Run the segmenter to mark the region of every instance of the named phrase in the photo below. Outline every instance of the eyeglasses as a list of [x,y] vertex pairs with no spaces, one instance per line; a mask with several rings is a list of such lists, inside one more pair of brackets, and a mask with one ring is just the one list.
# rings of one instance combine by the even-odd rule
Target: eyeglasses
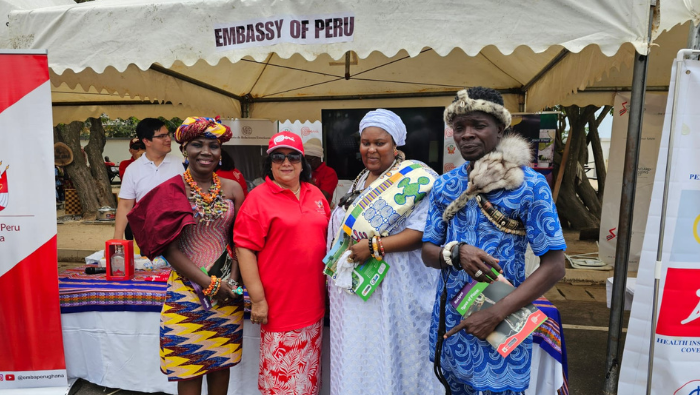
[[283,163],[287,158],[291,164],[301,163],[302,158],[302,154],[297,152],[291,152],[285,155],[285,154],[278,152],[273,152],[270,156],[273,163],[279,164]]
[[165,134],[155,135],[154,134],[153,139],[160,139],[171,138],[172,136],[172,132],[171,134],[170,132]]

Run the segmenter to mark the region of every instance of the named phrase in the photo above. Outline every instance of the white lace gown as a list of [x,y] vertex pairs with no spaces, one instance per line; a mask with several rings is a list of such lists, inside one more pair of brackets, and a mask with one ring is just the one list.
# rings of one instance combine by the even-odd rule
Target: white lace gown
[[[384,258],[391,266],[385,278],[373,295],[365,302],[359,296],[340,291],[329,278],[331,362],[331,395],[378,395],[445,394],[444,389],[433,373],[433,365],[429,358],[429,331],[431,315],[434,301],[438,270],[427,268],[422,262],[420,249],[408,252],[389,253]],[[390,234],[396,234],[407,228],[423,232],[428,208],[427,196],[417,206],[404,223]],[[345,211],[341,206],[332,212],[328,239],[330,244],[336,234],[345,215]]]

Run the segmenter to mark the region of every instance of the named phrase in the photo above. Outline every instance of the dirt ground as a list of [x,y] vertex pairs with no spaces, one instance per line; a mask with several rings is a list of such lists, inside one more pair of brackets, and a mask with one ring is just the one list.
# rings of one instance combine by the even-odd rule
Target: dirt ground
[[564,236],[566,241],[567,247],[566,253],[569,255],[574,255],[594,252],[598,252],[598,246],[596,241],[584,240],[586,241],[579,240],[579,231],[575,230],[564,230]]
[[96,251],[104,249],[104,242],[112,238],[114,231],[113,221],[105,224],[94,225],[90,224],[84,224],[77,221],[58,224],[58,228],[57,239],[58,249],[66,249],[89,250]]

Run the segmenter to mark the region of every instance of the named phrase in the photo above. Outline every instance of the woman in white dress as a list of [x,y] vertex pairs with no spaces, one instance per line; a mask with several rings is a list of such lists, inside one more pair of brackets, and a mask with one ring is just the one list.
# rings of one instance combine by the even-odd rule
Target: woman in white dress
[[[428,334],[437,276],[422,263],[420,248],[429,200],[425,198],[437,174],[421,162],[400,159],[396,147],[405,144],[406,128],[400,118],[392,112],[385,110],[368,112],[360,124],[361,143],[360,151],[365,168],[356,179],[348,193],[333,212],[329,226],[329,250],[343,237],[352,236],[351,245],[341,259],[361,264],[367,261],[373,252],[378,255],[390,266],[385,278],[367,301],[350,291],[337,287],[335,278],[329,278],[331,362],[331,395],[358,394],[430,394],[444,393],[444,389],[434,375],[432,364],[429,359]],[[353,224],[343,232],[342,228],[354,212]],[[364,202],[361,214],[357,208],[360,202]],[[373,243],[373,235],[383,236]],[[360,228],[364,218],[367,229]]]

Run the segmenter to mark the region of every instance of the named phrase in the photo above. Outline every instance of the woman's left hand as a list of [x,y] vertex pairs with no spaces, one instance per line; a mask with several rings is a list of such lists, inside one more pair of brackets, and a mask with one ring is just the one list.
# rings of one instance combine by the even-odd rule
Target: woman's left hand
[[489,307],[491,308],[478,311],[465,318],[456,326],[446,333],[445,338],[449,337],[463,329],[474,336],[482,340],[483,340],[494,331],[497,325],[503,320],[498,313],[496,306]]
[[370,258],[369,243],[369,239],[363,239],[358,242],[350,247],[348,248],[351,252],[350,257],[355,262],[362,264]]
[[226,281],[221,280],[220,287],[216,295],[213,295],[215,299],[224,303],[230,303],[238,301],[242,296],[235,293],[233,291]]

